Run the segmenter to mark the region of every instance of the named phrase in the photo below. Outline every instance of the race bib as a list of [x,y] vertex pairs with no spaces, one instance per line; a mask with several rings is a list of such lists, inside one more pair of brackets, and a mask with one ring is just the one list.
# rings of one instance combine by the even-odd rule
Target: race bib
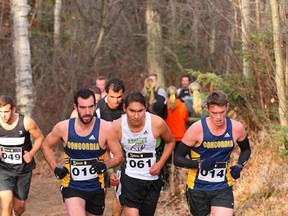
[[22,147],[1,147],[1,153],[2,151],[1,157],[1,161],[6,162],[4,163],[15,164],[22,164]]
[[130,169],[131,170],[140,170],[138,169],[145,170],[149,170],[154,163],[156,162],[156,158],[154,156],[153,158],[153,153],[128,153],[127,158],[127,163],[126,168]]
[[99,176],[98,175],[95,168],[91,167],[93,166],[91,165],[95,163],[95,159],[71,159],[70,162],[70,173],[73,180],[78,181],[82,181],[86,180],[95,179]]
[[215,168],[214,169],[209,171],[203,170],[200,169],[198,175],[198,179],[205,181],[212,182],[223,182],[225,180],[225,176],[227,167],[227,163],[225,162],[219,162],[215,164]]

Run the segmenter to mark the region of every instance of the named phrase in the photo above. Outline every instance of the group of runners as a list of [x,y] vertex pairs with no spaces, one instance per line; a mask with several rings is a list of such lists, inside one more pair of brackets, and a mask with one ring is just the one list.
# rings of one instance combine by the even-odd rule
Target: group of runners
[[[70,118],[56,124],[51,131],[45,138],[34,120],[16,112],[16,106],[14,100],[9,96],[0,96],[0,144],[1,150],[0,173],[0,195],[2,216],[22,215],[25,210],[25,202],[28,197],[32,175],[32,171],[35,166],[34,156],[40,148],[57,179],[61,179],[61,191],[68,216],[82,216],[103,215],[105,206],[105,194],[109,186],[115,187],[115,196],[113,202],[113,215],[137,216],[135,215],[151,216],[155,214],[157,204],[163,184],[163,170],[173,151],[172,162],[177,166],[189,169],[186,183],[186,194],[188,206],[192,215],[204,216],[210,214],[218,216],[227,215],[233,215],[234,203],[232,184],[234,179],[238,179],[243,168],[250,156],[251,150],[246,130],[240,122],[230,119],[227,115],[229,104],[227,96],[224,92],[217,90],[211,92],[207,95],[205,108],[208,114],[189,126],[182,139],[177,142],[177,147],[175,151],[175,138],[162,116],[149,109],[149,100],[146,95],[161,90],[163,98],[167,97],[167,92],[158,86],[155,79],[153,88],[148,87],[141,91],[133,91],[126,94],[124,82],[118,78],[112,78],[107,83],[105,78],[99,77],[95,80],[102,85],[79,89],[74,96],[74,109]],[[63,145],[64,153],[64,164],[58,164],[53,149],[57,145]],[[231,154],[237,145],[240,149],[240,154],[237,162],[231,161]],[[34,143],[32,144],[30,135],[32,135]],[[180,94],[174,90],[176,97]],[[151,80],[146,80],[148,85]],[[177,120],[173,123],[177,125]]]

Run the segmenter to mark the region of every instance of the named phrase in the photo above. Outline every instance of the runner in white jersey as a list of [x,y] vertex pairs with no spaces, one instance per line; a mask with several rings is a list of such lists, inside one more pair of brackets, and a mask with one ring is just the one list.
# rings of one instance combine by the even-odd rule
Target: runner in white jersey
[[[117,133],[118,140],[120,141],[125,155],[125,160],[123,164],[119,184],[117,190],[117,195],[121,204],[124,208],[125,215],[139,215],[152,216],[155,212],[162,184],[162,180],[160,177],[160,171],[171,154],[175,146],[175,141],[171,132],[163,119],[153,114],[146,112],[146,101],[144,96],[139,92],[132,92],[124,99],[124,111],[127,113],[114,122],[113,125]],[[161,138],[165,140],[166,147],[161,155],[156,151]]]

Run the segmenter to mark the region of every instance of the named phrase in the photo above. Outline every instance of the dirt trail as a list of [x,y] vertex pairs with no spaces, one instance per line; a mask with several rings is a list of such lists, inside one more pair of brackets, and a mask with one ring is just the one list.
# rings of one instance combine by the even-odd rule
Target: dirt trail
[[[61,193],[59,189],[61,182],[57,180],[51,171],[50,168],[42,167],[40,173],[38,169],[34,170],[33,175],[30,191],[29,197],[26,204],[26,210],[23,216],[67,216],[66,211],[62,199]],[[182,215],[180,216],[190,215],[188,211],[184,194],[183,195],[184,190],[180,189],[177,191],[180,191],[177,196],[171,197],[168,191],[164,192],[164,191],[161,192],[156,211],[154,216],[167,216]],[[112,204],[113,198],[115,193],[113,188],[109,188],[106,195],[104,216],[112,216]]]
[[[53,174],[44,176],[41,174],[34,174],[32,180],[29,197],[27,201],[26,210],[23,216],[67,216],[66,211],[62,200],[62,196],[59,188],[61,183],[60,181],[55,178]],[[113,189],[108,189],[106,196],[106,205],[104,215],[112,215],[112,207]]]

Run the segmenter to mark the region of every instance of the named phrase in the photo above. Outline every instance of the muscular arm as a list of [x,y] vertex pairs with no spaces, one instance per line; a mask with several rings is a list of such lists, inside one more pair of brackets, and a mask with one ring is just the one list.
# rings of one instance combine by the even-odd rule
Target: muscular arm
[[[165,164],[165,163],[171,154],[175,147],[175,141],[173,136],[170,130],[164,120],[157,116],[153,116],[154,120],[152,120],[153,135],[154,134],[158,134],[158,133],[154,133],[155,129],[158,132],[157,130],[159,130],[159,136],[160,137],[165,141],[166,145],[162,154],[158,162],[151,167],[150,172],[151,175],[159,175],[161,170]],[[154,137],[157,138],[158,138],[158,137]]]
[[[42,151],[47,162],[51,168],[53,171],[57,165],[57,162],[53,152],[53,147],[60,142],[64,140],[63,137],[65,129],[65,123],[63,122],[59,122],[61,123],[56,124],[52,130],[47,136],[44,141],[42,145]],[[66,130],[68,130],[67,127]]]
[[25,129],[33,136],[34,140],[34,142],[32,148],[29,152],[29,153],[25,151],[23,157],[26,163],[29,163],[35,155],[40,148],[42,143],[44,139],[44,137],[41,131],[34,120],[28,117],[25,117],[24,122]]
[[105,162],[107,169],[114,167],[115,167],[121,164],[123,160],[123,155],[120,144],[117,138],[116,133],[111,123],[101,120],[100,136],[101,142],[105,142],[107,146],[107,151],[110,151],[113,155],[113,157],[112,158],[107,155],[105,155]]

